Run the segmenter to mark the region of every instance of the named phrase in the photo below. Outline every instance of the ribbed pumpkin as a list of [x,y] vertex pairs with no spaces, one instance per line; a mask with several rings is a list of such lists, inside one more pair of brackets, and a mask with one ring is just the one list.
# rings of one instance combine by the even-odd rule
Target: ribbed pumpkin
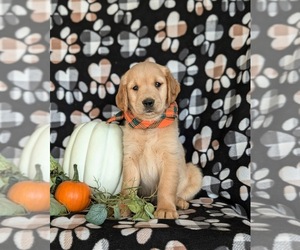
[[33,179],[35,175],[36,170],[35,169],[35,165],[37,164],[41,165],[41,170],[43,175],[43,179],[46,183],[50,181],[50,161],[49,163],[50,155],[50,124],[46,124],[38,127],[32,134],[29,138],[23,150],[20,158],[19,165],[20,172],[31,179]]
[[91,191],[89,186],[86,184],[78,180],[78,174],[77,167],[78,166],[74,165],[75,170],[73,179],[69,181],[64,181],[58,185],[58,186],[55,192],[55,199],[65,206],[70,212],[77,212],[81,211],[85,209],[89,206],[90,202]]
[[36,167],[37,174],[36,172],[35,178],[36,180],[23,181],[15,183],[8,191],[7,196],[10,200],[14,202],[23,206],[27,211],[31,212],[35,212],[48,211],[50,207],[50,186],[49,182],[41,181],[42,177],[41,170],[39,164]]
[[101,186],[102,190],[114,194],[120,193],[122,178],[122,161],[123,157],[122,134],[121,128],[115,124],[108,124],[104,122],[94,121],[78,125],[72,133],[65,151],[63,166],[64,171],[68,176],[72,176],[74,174],[73,167],[74,163],[78,165],[79,179],[92,187],[97,187],[97,181]]

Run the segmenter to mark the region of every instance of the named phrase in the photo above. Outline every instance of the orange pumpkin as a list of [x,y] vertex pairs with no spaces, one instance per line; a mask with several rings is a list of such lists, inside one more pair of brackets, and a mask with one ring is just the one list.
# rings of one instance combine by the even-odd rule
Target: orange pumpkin
[[74,175],[73,180],[68,181],[64,181],[58,185],[58,186],[55,192],[55,199],[61,203],[71,212],[77,212],[81,211],[85,209],[89,206],[90,203],[91,191],[89,186],[83,182],[78,181],[78,174],[77,165],[74,165]]
[[10,200],[23,206],[26,210],[30,212],[34,212],[49,211],[50,205],[50,185],[48,182],[34,181],[22,181],[13,185],[8,191],[7,196]]

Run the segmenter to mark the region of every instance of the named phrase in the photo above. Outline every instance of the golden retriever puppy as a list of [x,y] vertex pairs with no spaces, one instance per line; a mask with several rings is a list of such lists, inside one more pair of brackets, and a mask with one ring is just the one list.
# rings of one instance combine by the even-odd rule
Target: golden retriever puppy
[[186,165],[184,150],[179,140],[178,135],[177,106],[175,100],[180,90],[180,85],[173,77],[168,68],[151,62],[146,61],[135,65],[122,76],[120,86],[116,98],[116,104],[123,112],[126,119],[123,138],[124,153],[123,164],[123,176],[122,193],[128,192],[128,188],[135,187],[140,187],[139,191],[139,195],[144,196],[149,196],[157,190],[157,208],[154,214],[156,218],[162,218],[171,219],[178,218],[176,207],[183,209],[187,209],[189,205],[187,201],[191,199],[198,193],[201,188],[202,182],[202,175],[199,168],[190,163]]

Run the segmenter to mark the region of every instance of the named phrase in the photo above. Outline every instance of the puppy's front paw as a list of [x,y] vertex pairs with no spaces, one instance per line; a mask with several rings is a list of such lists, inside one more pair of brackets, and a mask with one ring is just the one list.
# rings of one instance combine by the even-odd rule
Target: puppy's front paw
[[155,217],[159,219],[177,219],[179,216],[176,210],[172,209],[157,209],[154,214]]
[[183,199],[179,197],[178,197],[176,202],[176,206],[180,209],[181,209],[185,210],[189,208],[189,203]]

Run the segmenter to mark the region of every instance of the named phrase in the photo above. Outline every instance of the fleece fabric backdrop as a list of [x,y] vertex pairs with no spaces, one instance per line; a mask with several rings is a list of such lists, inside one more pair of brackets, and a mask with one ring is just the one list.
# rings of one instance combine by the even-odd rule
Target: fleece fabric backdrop
[[179,106],[180,138],[186,150],[187,160],[199,165],[204,174],[202,196],[226,199],[239,210],[249,214],[250,198],[249,167],[250,151],[249,136],[250,120],[249,116],[250,88],[250,3],[246,1],[203,1],[140,1],[136,0],[116,1],[85,1],[72,0],[64,2],[54,1],[52,5],[51,34],[50,44],[51,78],[51,132],[52,154],[56,157],[62,157],[70,135],[76,124],[97,119],[105,121],[118,111],[115,100],[121,76],[134,64],[148,59],[168,67],[174,76],[180,83],[182,89],[177,101]]

